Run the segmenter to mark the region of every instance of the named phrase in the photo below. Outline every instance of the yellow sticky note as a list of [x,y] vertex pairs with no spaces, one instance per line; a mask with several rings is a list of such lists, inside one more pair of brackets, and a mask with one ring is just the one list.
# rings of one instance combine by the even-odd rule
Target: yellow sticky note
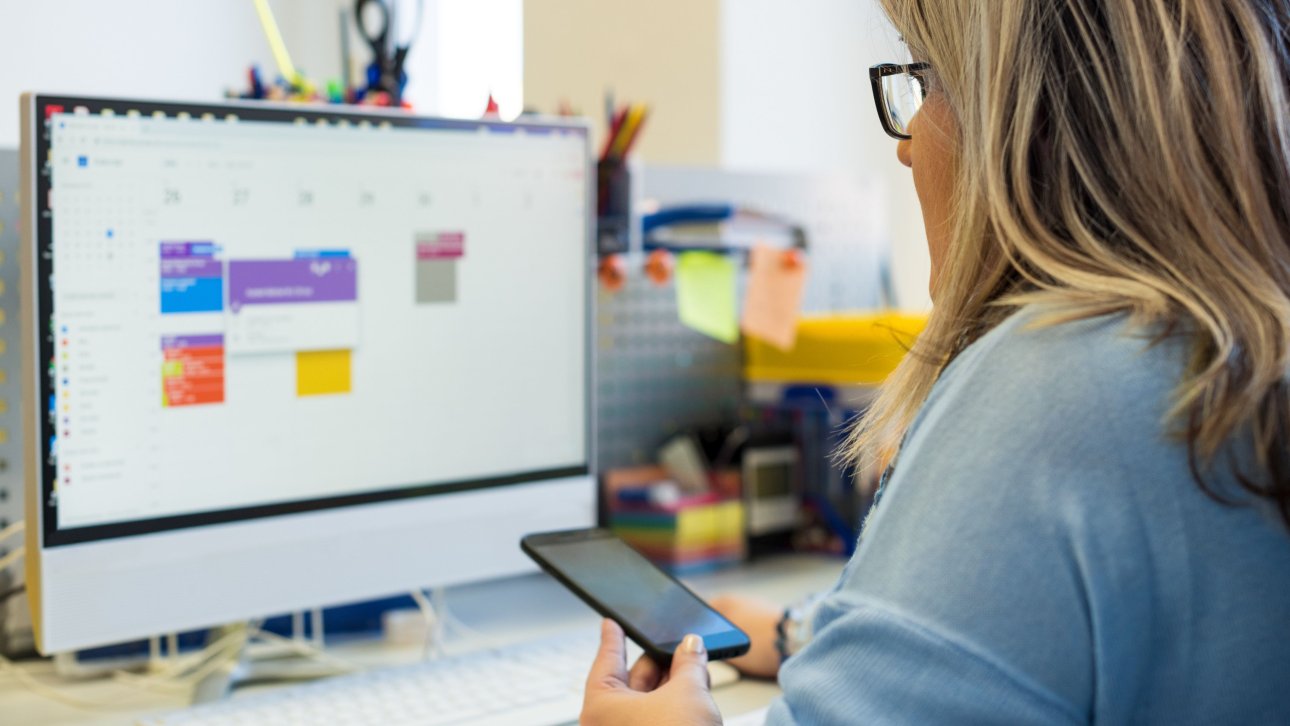
[[750,251],[749,274],[741,326],[743,333],[763,340],[783,350],[790,350],[795,342],[797,317],[800,309],[806,274],[805,265],[798,254],[758,244]]
[[302,351],[296,353],[297,375],[297,396],[305,396],[347,393],[351,392],[351,350],[328,350],[326,351]]
[[736,312],[735,265],[727,256],[709,252],[687,252],[680,255],[677,263],[675,276],[679,319],[683,324],[699,332],[726,343],[735,343],[738,338],[738,321]]

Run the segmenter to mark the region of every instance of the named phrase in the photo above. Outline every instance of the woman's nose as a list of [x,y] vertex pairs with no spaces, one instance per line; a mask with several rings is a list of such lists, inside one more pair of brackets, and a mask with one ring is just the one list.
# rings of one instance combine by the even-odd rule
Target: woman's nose
[[896,154],[900,162],[907,167],[912,168],[912,144],[910,139],[903,139],[898,141],[896,149]]

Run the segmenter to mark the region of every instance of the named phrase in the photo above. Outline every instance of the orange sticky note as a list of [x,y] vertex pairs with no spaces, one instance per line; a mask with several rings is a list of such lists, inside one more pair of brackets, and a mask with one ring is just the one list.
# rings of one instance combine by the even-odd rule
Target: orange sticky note
[[799,256],[788,258],[793,253],[759,244],[750,251],[747,289],[741,325],[743,332],[747,335],[761,339],[783,350],[790,350],[795,342],[796,326],[806,275],[806,264]]

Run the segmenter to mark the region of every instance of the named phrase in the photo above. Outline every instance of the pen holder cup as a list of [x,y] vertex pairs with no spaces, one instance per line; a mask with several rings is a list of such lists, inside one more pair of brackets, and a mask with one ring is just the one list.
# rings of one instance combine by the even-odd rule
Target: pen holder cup
[[597,167],[597,252],[602,255],[628,252],[629,247],[631,214],[631,174],[623,160],[601,160]]

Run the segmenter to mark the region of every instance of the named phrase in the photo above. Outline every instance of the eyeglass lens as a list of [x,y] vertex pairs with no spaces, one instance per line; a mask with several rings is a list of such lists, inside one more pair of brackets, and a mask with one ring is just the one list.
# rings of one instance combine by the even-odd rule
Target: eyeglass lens
[[898,73],[882,77],[882,88],[886,111],[894,129],[900,133],[907,135],[909,123],[921,106],[926,94],[926,89],[922,77],[909,73]]

